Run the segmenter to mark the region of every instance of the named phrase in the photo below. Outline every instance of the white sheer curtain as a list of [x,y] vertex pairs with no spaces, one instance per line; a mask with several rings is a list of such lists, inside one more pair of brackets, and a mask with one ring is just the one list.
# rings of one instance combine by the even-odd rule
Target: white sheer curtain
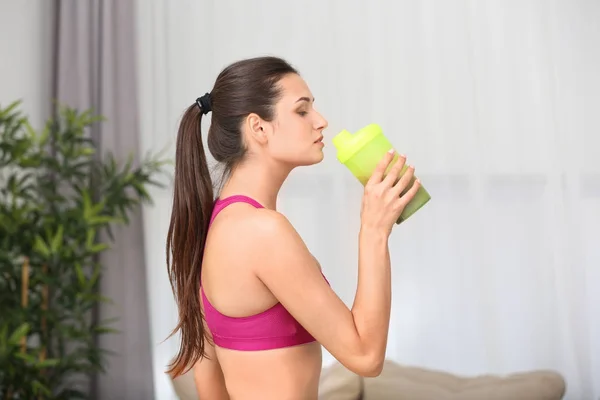
[[[406,153],[434,199],[394,233],[391,239],[394,295],[388,357],[399,362],[464,374],[496,373],[549,368],[562,372],[568,382],[568,399],[597,399],[600,394],[600,132],[600,2],[590,0],[486,1],[479,0],[363,1],[178,1],[139,1],[139,56],[143,151],[168,146],[173,156],[177,124],[183,109],[211,88],[219,69],[238,58],[268,54],[282,55],[298,67],[311,87],[320,109],[330,121],[329,138],[343,128],[355,130],[371,122],[379,122],[398,150]],[[281,210],[292,220],[320,261],[334,289],[350,306],[356,285],[357,236],[362,188],[336,159],[330,140],[323,164],[294,172],[281,194]],[[155,191],[156,205],[145,210],[147,252],[157,397],[164,400],[172,395],[163,369],[176,350],[176,340],[160,343],[175,325],[176,313],[165,271],[164,245],[170,210],[170,191]]]

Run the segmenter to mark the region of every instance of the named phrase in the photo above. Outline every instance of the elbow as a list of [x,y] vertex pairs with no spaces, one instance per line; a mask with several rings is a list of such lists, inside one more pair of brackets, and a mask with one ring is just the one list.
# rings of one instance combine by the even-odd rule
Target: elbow
[[383,352],[382,354],[378,354],[366,356],[361,358],[360,362],[353,366],[353,368],[350,368],[354,373],[362,377],[376,377],[380,375],[384,367],[385,355]]
[[384,361],[383,356],[380,361],[374,362],[371,363],[364,366],[360,374],[359,375],[363,377],[372,377],[370,378],[376,377],[380,375],[383,369]]

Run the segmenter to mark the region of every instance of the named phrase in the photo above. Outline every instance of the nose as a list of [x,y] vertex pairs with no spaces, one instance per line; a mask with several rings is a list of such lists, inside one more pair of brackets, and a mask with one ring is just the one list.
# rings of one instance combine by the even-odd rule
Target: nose
[[328,126],[328,121],[318,112],[316,112],[317,116],[316,121],[316,130],[320,130],[319,131],[326,129]]

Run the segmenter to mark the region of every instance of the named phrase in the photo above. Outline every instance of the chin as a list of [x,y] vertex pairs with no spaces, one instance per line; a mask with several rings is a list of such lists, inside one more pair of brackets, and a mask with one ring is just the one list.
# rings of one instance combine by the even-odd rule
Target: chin
[[312,157],[311,156],[311,160],[304,165],[314,165],[319,163],[323,161],[324,157],[324,153],[322,150],[320,151]]
[[301,163],[297,163],[296,166],[297,167],[303,167],[310,166],[318,164],[323,160],[321,158],[320,160],[314,159],[316,160],[306,161]]
[[324,153],[321,151],[316,162],[314,163],[317,164],[323,161],[324,157]]
[[309,166],[317,164],[323,161],[324,157],[324,152],[320,149],[317,151],[313,151],[309,154],[308,154],[303,157],[298,157],[293,160],[288,160],[285,164],[290,165],[294,168],[297,167]]

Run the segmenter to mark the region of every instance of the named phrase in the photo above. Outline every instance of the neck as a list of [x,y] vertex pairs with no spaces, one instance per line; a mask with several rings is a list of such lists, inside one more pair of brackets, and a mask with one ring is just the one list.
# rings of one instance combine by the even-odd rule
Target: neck
[[283,169],[277,166],[268,165],[267,163],[250,162],[239,164],[233,171],[220,192],[220,197],[225,198],[234,195],[244,195],[252,198],[260,203],[266,208],[276,210],[277,197],[283,183],[291,171],[287,169]]

